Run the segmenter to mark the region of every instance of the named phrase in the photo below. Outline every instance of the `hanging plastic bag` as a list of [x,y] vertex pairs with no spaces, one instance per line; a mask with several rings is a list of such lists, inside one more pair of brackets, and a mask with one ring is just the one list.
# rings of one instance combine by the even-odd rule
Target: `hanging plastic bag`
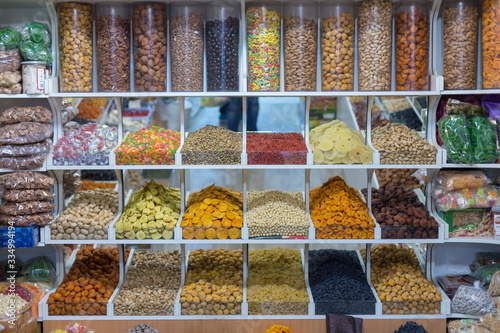
[[465,115],[461,114],[447,115],[438,122],[438,126],[439,134],[444,144],[445,150],[446,148],[448,162],[457,163],[465,163],[470,164],[474,163],[474,159],[472,147],[470,140],[468,128],[468,123]]
[[55,279],[56,275],[56,271],[54,265],[50,260],[50,259],[44,256],[41,256],[27,262],[24,266],[22,273],[30,281],[36,282],[37,281],[47,282],[51,282]]
[[481,105],[488,111],[489,117],[490,119],[495,120],[500,120],[500,95],[494,94],[492,95],[483,95],[481,101]]
[[19,46],[20,52],[22,56],[25,61],[37,61],[47,63],[52,63],[52,55],[50,50],[48,47],[34,43],[30,41],[26,42],[22,42]]
[[494,163],[498,157],[497,140],[495,126],[490,122],[488,118],[480,116],[476,116],[469,119],[470,125],[469,129],[475,163]]
[[489,285],[491,281],[494,274],[498,271],[500,271],[500,264],[494,264],[492,265],[483,265],[478,268],[474,273],[474,275],[480,279],[482,284],[487,286],[488,285]]
[[495,313],[497,309],[490,294],[485,290],[480,287],[479,281],[475,281],[474,286],[460,286],[457,291],[452,301],[451,307],[453,313],[481,316],[490,313]]
[[442,185],[449,191],[482,187],[487,186],[493,182],[488,178],[483,170],[468,170],[466,171],[440,171],[436,179],[436,183]]
[[21,41],[21,34],[13,28],[11,27],[0,27],[0,50],[11,50],[16,49]]
[[24,42],[29,41],[38,44],[39,46],[43,46],[48,47],[51,43],[51,38],[48,26],[42,23],[32,21],[28,21],[25,26],[21,32],[22,41]]
[[488,116],[488,111],[484,108],[480,106],[477,106],[473,104],[465,102],[456,99],[448,98],[446,105],[446,114],[450,115],[455,114],[462,114],[469,118],[469,117],[480,116]]

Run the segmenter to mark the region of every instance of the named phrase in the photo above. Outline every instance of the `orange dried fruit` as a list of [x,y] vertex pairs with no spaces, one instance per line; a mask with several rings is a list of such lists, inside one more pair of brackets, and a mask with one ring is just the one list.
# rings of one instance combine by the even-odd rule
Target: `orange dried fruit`
[[189,239],[189,240],[194,238],[195,236],[195,232],[193,228],[191,227],[185,227],[184,229],[183,227],[182,234],[184,239]]
[[194,234],[196,239],[201,240],[201,239],[205,239],[205,234],[206,236],[205,230],[203,228],[199,228],[195,230]]
[[241,219],[237,218],[239,219],[234,219],[232,222],[232,226],[235,228],[242,228],[243,224],[243,223],[242,219]]
[[240,238],[240,229],[234,228],[232,228],[228,230],[229,238],[232,239],[236,239]]
[[216,233],[217,234],[217,238],[223,240],[227,239],[229,235],[228,232],[228,230],[224,228],[219,228]]
[[226,217],[231,220],[233,220],[235,217],[235,215],[231,212],[226,212]]
[[221,222],[220,220],[216,220],[214,221],[213,222],[212,228],[213,227],[215,229],[217,229],[221,227]]
[[206,233],[206,238],[209,239],[215,239],[217,236],[216,230],[212,228],[210,228],[206,230],[205,235]]
[[230,228],[232,225],[232,224],[231,220],[230,220],[225,217],[222,220],[222,226],[226,228]]

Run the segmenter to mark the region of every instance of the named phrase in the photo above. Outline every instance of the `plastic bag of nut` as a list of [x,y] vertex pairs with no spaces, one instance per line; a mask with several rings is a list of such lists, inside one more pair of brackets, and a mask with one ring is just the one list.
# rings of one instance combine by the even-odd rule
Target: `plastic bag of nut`
[[55,194],[51,190],[45,189],[21,189],[17,190],[5,189],[2,195],[2,199],[12,202],[38,201],[49,201],[55,198]]
[[21,66],[22,58],[18,49],[17,49],[12,50],[4,51],[6,50],[0,50],[0,73],[7,72],[12,72],[19,71],[21,70]]
[[6,189],[48,189],[53,187],[54,183],[54,179],[41,173],[37,172],[14,172],[16,173],[11,173],[0,176],[0,184]]
[[0,214],[0,224],[6,225],[10,225],[10,223],[13,223],[15,227],[43,226],[49,224],[54,218],[53,214],[49,212],[44,213],[29,215],[15,215],[13,216]]
[[15,85],[20,83],[22,78],[21,72],[19,71],[3,71],[5,72],[0,72],[0,87],[4,88],[12,88],[10,87],[16,88]]
[[0,207],[0,213],[8,215],[30,215],[49,212],[54,208],[54,204],[53,204],[48,201],[28,201],[19,203],[17,202],[13,202],[3,201]]
[[46,140],[41,142],[31,144],[21,145],[0,145],[0,158],[8,157],[12,157],[31,156],[36,155],[47,154],[50,150],[52,145],[50,140]]
[[61,120],[63,125],[67,124],[68,123],[79,114],[79,109],[75,107],[69,102],[64,102],[62,106],[61,115]]
[[21,122],[23,123],[10,124],[0,127],[0,144],[25,144],[30,143],[39,142],[51,137],[53,133],[53,126],[49,124],[33,122]]
[[22,86],[20,83],[16,83],[8,87],[0,87],[0,94],[20,94],[22,91]]
[[41,106],[14,106],[4,110],[0,115],[0,122],[5,124],[9,124],[25,122],[29,122],[50,123],[52,120],[52,112],[48,108]]
[[43,154],[35,155],[23,157],[24,156],[18,157],[8,157],[0,158],[0,168],[12,170],[30,170],[37,169],[42,167],[46,157],[46,153]]
[[451,303],[452,311],[454,313],[473,315],[483,315],[496,312],[497,309],[490,294],[485,290],[480,287],[479,281],[475,281],[474,286],[460,286],[457,291]]

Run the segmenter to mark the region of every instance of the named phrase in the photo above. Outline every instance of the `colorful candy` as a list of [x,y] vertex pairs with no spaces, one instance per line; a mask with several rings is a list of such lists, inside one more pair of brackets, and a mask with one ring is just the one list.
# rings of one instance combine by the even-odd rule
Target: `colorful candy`
[[280,40],[280,16],[279,12],[270,10],[262,6],[263,7],[251,7],[247,9],[247,34],[248,56],[248,91],[279,91],[279,84]]
[[109,165],[109,155],[111,151],[118,143],[118,133],[116,128],[110,127],[103,125],[98,125],[94,123],[89,123],[84,125],[77,131],[71,131],[61,138],[54,147],[53,154],[53,161],[54,165]]
[[128,135],[128,136],[116,150],[116,163],[119,165],[175,165],[175,154],[180,144],[180,133],[172,130],[166,130],[160,127],[154,126],[149,126]]

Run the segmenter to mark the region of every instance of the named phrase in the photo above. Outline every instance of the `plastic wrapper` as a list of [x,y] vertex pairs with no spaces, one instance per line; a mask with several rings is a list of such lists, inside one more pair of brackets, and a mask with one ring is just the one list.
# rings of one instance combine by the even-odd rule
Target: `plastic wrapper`
[[37,172],[16,172],[14,173],[4,174],[0,176],[0,184],[4,186],[5,189],[48,189],[53,187],[54,183],[54,179],[41,173]]
[[25,26],[21,32],[22,41],[30,41],[38,44],[42,46],[50,46],[51,40],[49,29],[47,25],[40,23],[32,21],[28,21]]
[[490,284],[488,288],[488,292],[489,292],[491,296],[500,296],[500,271],[496,271],[493,275],[491,279]]
[[466,102],[457,99],[449,98],[446,103],[446,114],[450,115],[453,114],[462,114],[469,118],[469,117],[480,116],[488,116],[488,111],[483,107]]
[[80,124],[76,122],[72,121],[68,122],[69,123],[64,124],[63,129],[64,136],[69,136],[73,135],[73,136],[77,134],[80,128]]
[[500,263],[500,252],[479,252],[477,253],[476,254],[476,258],[481,265],[490,265]]
[[86,326],[80,325],[77,323],[75,323],[75,324],[71,326],[67,326],[64,331],[58,330],[50,332],[52,333],[85,333],[89,332],[89,330]]
[[11,27],[0,27],[0,50],[11,50],[16,49],[19,44],[21,40],[21,34],[13,28]]
[[9,157],[23,157],[35,155],[47,154],[50,150],[52,145],[50,140],[46,140],[38,143],[22,145],[0,145],[0,158]]
[[35,214],[31,215],[18,215],[14,216],[6,215],[0,215],[0,224],[7,225],[12,222],[16,227],[44,226],[51,222],[54,218],[52,213],[48,212],[48,213]]
[[472,170],[470,171],[441,171],[438,176],[436,180],[437,183],[445,187],[449,191],[471,188],[483,187],[488,185],[492,183],[492,182],[486,175],[484,171],[480,170]]
[[13,202],[37,201],[49,201],[54,199],[55,195],[52,191],[45,189],[22,189],[20,190],[4,190],[2,195],[2,199]]
[[40,45],[36,43],[29,41],[20,43],[19,47],[21,54],[25,61],[36,61],[48,63],[52,63],[52,55],[50,49],[46,46]]
[[453,299],[451,304],[452,312],[456,313],[472,315],[484,315],[490,313],[496,312],[496,307],[491,296],[487,291],[481,288],[478,281],[476,281],[473,286],[460,286],[457,291]]
[[75,107],[70,103],[68,102],[64,102],[63,104],[63,108],[61,111],[61,120],[63,125],[67,124],[67,123],[71,122],[71,120],[77,116],[79,112],[79,109]]
[[495,126],[489,121],[487,117],[475,116],[469,120],[470,122],[470,135],[475,163],[492,163],[496,161],[498,157],[497,140]]
[[460,286],[471,286],[478,279],[470,275],[459,275],[455,276],[441,276],[437,278],[437,280],[443,289],[446,294],[451,298],[452,298]]
[[56,271],[54,265],[50,260],[50,259],[44,256],[42,256],[33,259],[25,263],[24,267],[22,271],[23,276],[27,277],[29,281],[33,281],[33,282],[37,281],[50,282],[54,281],[56,275]]
[[16,83],[9,87],[0,87],[0,94],[20,94],[22,91],[22,86],[20,83]]
[[493,276],[496,272],[500,271],[500,264],[494,264],[490,265],[483,265],[476,269],[474,273],[474,275],[480,279],[482,284],[485,285],[489,285],[491,281]]
[[500,319],[497,314],[488,314],[482,317],[481,317],[480,321],[482,325],[491,331],[496,333],[500,332]]
[[465,115],[461,114],[457,114],[455,115],[449,115],[439,120],[438,124],[439,134],[444,144],[445,150],[446,148],[448,162],[474,164],[474,158],[468,128],[468,124]]
[[4,88],[10,88],[14,86],[16,84],[20,83],[22,79],[22,76],[20,71],[5,71],[0,73],[0,87]]
[[500,120],[500,96],[496,94],[492,94],[494,95],[483,95],[481,101],[481,106],[485,108],[487,111],[491,120]]
[[35,201],[17,202],[13,202],[3,201],[0,207],[0,212],[7,215],[25,215],[30,214],[28,215],[50,212],[54,208],[54,204],[47,201]]
[[8,124],[18,123],[25,122],[31,122],[50,123],[52,120],[52,112],[48,108],[41,106],[14,106],[4,110],[0,115],[0,122]]
[[38,142],[42,141],[51,137],[53,133],[53,126],[49,124],[40,123],[32,122],[23,122],[16,124],[10,124],[0,127],[0,144],[24,144]]
[[21,70],[21,66],[22,58],[18,49],[13,49],[15,50],[0,50],[0,73],[2,73],[8,71],[19,71]]
[[414,172],[411,176],[417,178],[420,184],[425,185],[427,182],[427,173],[426,169],[418,169],[418,170]]
[[474,208],[488,208],[500,205],[500,193],[498,188],[494,186],[490,186],[466,189],[461,190],[449,191],[445,188],[441,186],[435,186],[433,190],[433,194],[438,211],[459,210]]
[[[14,227],[14,244],[16,248],[31,248],[37,246],[40,240],[40,228],[37,226],[29,226],[27,227]],[[9,246],[9,234],[13,231],[9,231],[9,226],[2,226],[0,221],[0,246],[5,248]]]
[[23,157],[10,157],[0,158],[0,168],[12,170],[30,170],[37,169],[42,167],[46,157],[46,154],[41,154],[39,155],[35,155]]

